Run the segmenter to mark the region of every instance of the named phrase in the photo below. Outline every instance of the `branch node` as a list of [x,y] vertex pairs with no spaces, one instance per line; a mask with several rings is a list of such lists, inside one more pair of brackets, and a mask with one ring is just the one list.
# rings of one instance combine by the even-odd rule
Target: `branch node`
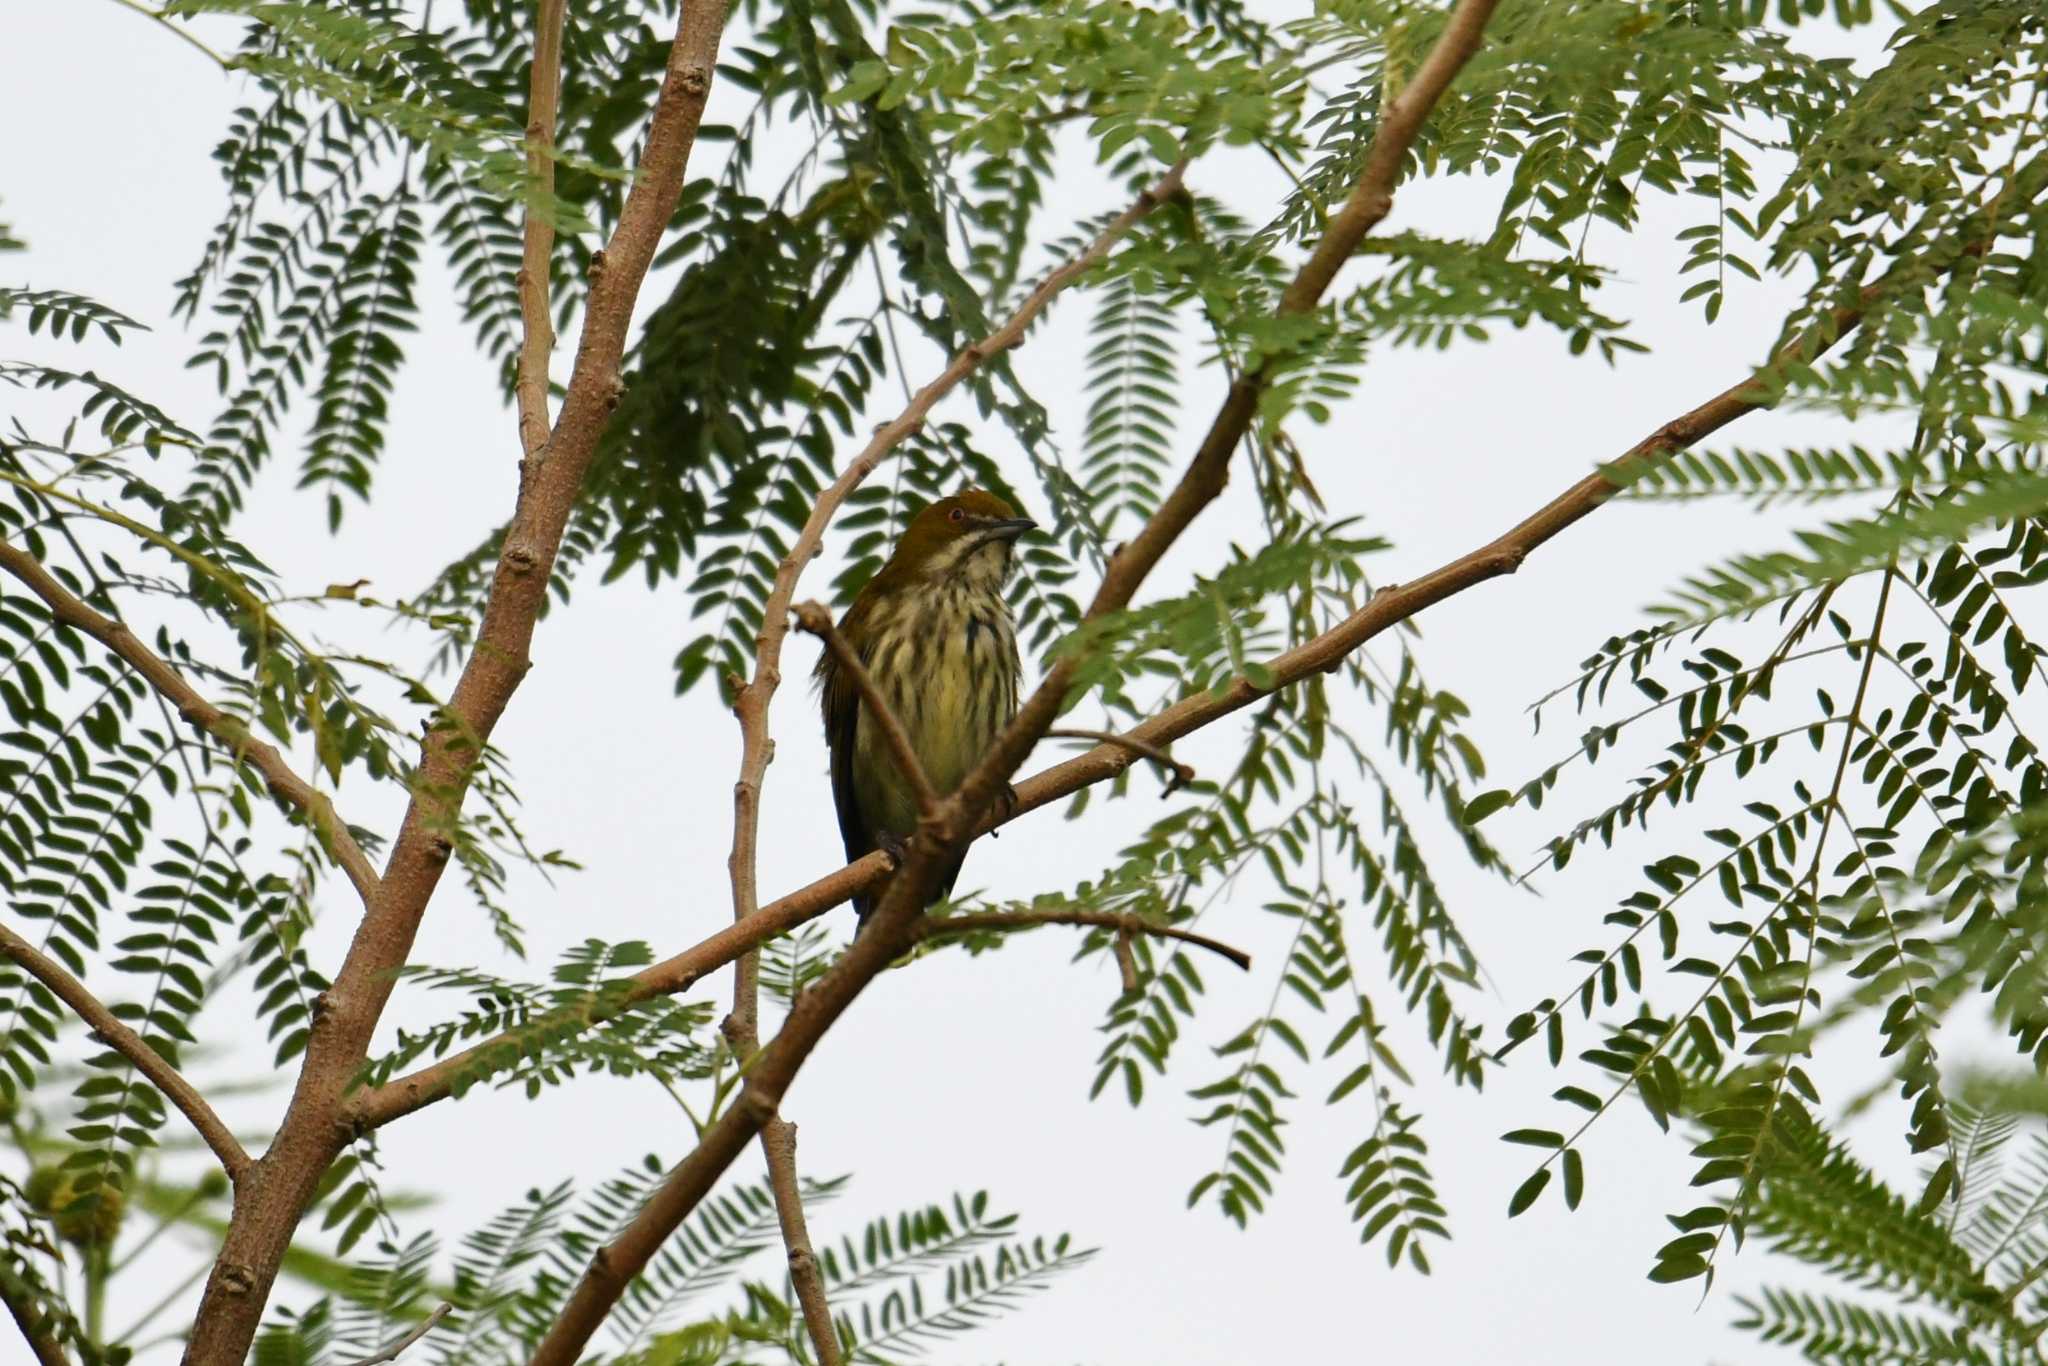
[[775,1116],[777,1105],[775,1097],[749,1083],[743,1090],[735,1105],[748,1120],[751,1126],[757,1131]]
[[693,98],[702,98],[708,92],[711,81],[711,73],[708,67],[701,65],[691,65],[683,68],[679,74],[679,87],[684,94]]
[[447,835],[434,835],[431,840],[429,846],[429,854],[436,863],[444,863],[453,855],[453,843]]

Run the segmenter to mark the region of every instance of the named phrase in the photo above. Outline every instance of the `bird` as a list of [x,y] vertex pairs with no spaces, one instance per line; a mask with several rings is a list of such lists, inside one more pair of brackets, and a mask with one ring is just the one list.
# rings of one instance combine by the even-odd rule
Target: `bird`
[[[948,794],[972,771],[1016,713],[1021,670],[1014,621],[1002,591],[1014,568],[1015,542],[1037,525],[993,492],[971,488],[929,504],[909,521],[892,555],[857,594],[836,627],[900,724],[934,792]],[[848,863],[880,848],[899,860],[920,816],[915,792],[868,712],[851,672],[839,666],[828,648],[816,666],[835,805]],[[943,872],[931,901],[949,896],[964,860],[964,850]],[[861,927],[879,901],[880,887],[853,898]]]

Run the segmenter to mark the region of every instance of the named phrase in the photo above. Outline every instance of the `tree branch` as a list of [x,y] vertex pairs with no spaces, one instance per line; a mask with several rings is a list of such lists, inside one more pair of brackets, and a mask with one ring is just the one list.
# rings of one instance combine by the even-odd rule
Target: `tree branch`
[[914,791],[920,812],[929,812],[939,799],[908,737],[880,689],[856,653],[835,626],[829,611],[817,602],[805,602],[792,609],[800,629],[819,638],[838,664],[852,679],[870,716],[882,733],[894,761]]
[[230,1181],[239,1184],[253,1161],[200,1093],[135,1031],[117,1017],[68,971],[6,926],[0,924],[0,955],[12,960],[56,995],[88,1026],[94,1036],[127,1060],[189,1120],[196,1132],[217,1157]]
[[1241,969],[1249,971],[1253,961],[1248,953],[1221,941],[1129,913],[1083,910],[979,912],[926,918],[917,925],[914,938],[917,942],[982,930],[1028,929],[1046,925],[1072,925],[1113,930],[1121,936],[1146,935],[1176,940],[1200,947],[1226,958]]
[[[1361,175],[1343,207],[1328,222],[1324,235],[1283,293],[1275,312],[1283,318],[1311,312],[1367,234],[1391,211],[1394,186],[1425,120],[1462,66],[1477,49],[1498,0],[1459,0],[1436,43],[1412,78],[1384,107]],[[1123,608],[1160,558],[1226,485],[1231,455],[1248,430],[1275,369],[1270,359],[1233,382],[1211,426],[1178,483],[1139,532],[1113,556],[1087,615],[1092,618]],[[1026,712],[1050,711],[1056,697],[1026,705]],[[1072,671],[1061,673],[1061,692]],[[1013,768],[1021,754],[1007,759]]]
[[[710,90],[727,10],[725,0],[695,0],[683,6],[635,176],[609,241],[593,258],[579,348],[559,413],[545,444],[521,460],[518,496],[504,535],[475,645],[443,710],[429,724],[408,805],[386,864],[331,987],[318,998],[298,1079],[276,1139],[253,1169],[250,1196],[239,1200],[204,1291],[184,1359],[191,1366],[243,1361],[294,1230],[322,1175],[351,1135],[347,1095],[453,850],[451,835],[484,747],[528,669],[535,626],[567,523],[622,386],[619,370],[640,286],[678,203],[686,167]],[[545,68],[531,78],[536,114],[560,78]],[[536,55],[543,67],[558,60],[559,46],[543,36]],[[530,277],[522,301],[546,286],[543,272]],[[528,256],[535,243],[529,210]]]
[[[894,875],[863,930],[829,970],[796,998],[778,1035],[754,1057],[742,1089],[730,1107],[704,1131],[697,1145],[669,1174],[622,1231],[596,1253],[531,1360],[531,1366],[574,1366],[585,1344],[609,1314],[621,1294],[750,1142],[773,1117],[802,1063],[868,984],[911,946],[913,930],[941,870],[926,840],[918,837],[901,868]],[[885,857],[870,856],[878,872],[887,865]]]
[[253,737],[244,723],[206,700],[173,666],[149,649],[124,623],[99,613],[74,594],[24,550],[0,540],[0,568],[13,576],[46,604],[55,620],[93,638],[126,663],[172,705],[184,720],[219,743],[238,762],[247,762],[264,780],[273,797],[303,814],[329,855],[364,899],[372,895],[380,879],[329,799],[296,774],[276,747]]

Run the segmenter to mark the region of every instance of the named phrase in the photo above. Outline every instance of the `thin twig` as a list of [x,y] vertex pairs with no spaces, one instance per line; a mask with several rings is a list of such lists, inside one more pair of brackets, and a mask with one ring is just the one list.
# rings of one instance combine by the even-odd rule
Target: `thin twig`
[[[515,390],[518,430],[524,456],[531,459],[544,447],[551,427],[548,411],[549,365],[555,342],[550,307],[554,228],[551,218],[528,207],[523,228],[522,261],[516,280],[523,332]],[[527,193],[535,200],[551,200],[555,182],[554,141],[558,107],[565,0],[540,0],[535,19],[535,48],[530,70],[529,117],[525,132],[528,175]]]
[[167,1061],[64,968],[7,927],[0,924],[0,955],[12,960],[56,995],[89,1027],[95,1037],[133,1064],[189,1121],[220,1162],[230,1182],[239,1182],[253,1161],[204,1098]]
[[[895,447],[921,427],[931,407],[994,355],[1016,344],[1054,296],[1106,255],[1123,234],[1167,196],[1179,191],[1184,164],[1177,165],[1074,259],[1053,272],[1034,289],[1002,325],[981,342],[960,352],[940,375],[915,394],[899,417],[877,429],[862,452],[816,503],[805,526],[779,566],[757,637],[753,676],[733,699],[743,738],[740,769],[734,792],[734,832],[728,867],[734,922],[744,925],[758,919],[758,850],[761,789],[774,748],[768,725],[769,704],[780,683],[780,653],[788,631],[797,579],[820,548],[825,528],[842,502]],[[897,762],[918,795],[921,810],[932,810],[936,796],[896,718],[823,609],[808,603],[795,613],[800,621],[810,609],[823,629],[816,632],[851,671]],[[758,954],[749,947],[735,964],[733,1006],[724,1031],[736,1054],[748,1060],[758,1051]],[[762,1142],[776,1188],[778,1215],[786,1235],[804,1228],[792,1145],[779,1152],[771,1142],[768,1128],[782,1123],[772,1104],[760,1118]],[[814,1348],[822,1362],[837,1362],[837,1343],[821,1280],[796,1281]],[[600,1321],[610,1305],[594,1287],[591,1300],[578,1300]],[[548,1336],[574,1355],[574,1329]],[[809,1254],[792,1241],[788,1246],[793,1268]]]
[[1047,925],[1073,925],[1113,930],[1121,936],[1142,935],[1178,940],[1218,954],[1248,972],[1253,961],[1248,953],[1221,941],[1172,926],[1163,925],[1131,913],[1084,910],[977,912],[928,918],[919,923],[913,939],[919,941],[974,932],[1026,929]]
[[182,25],[173,21],[171,16],[160,10],[153,9],[135,0],[115,0],[116,4],[147,17],[168,30],[212,61],[224,72],[235,71],[240,65],[239,60],[224,56],[192,33]]
[[0,540],[0,569],[17,578],[47,605],[56,621],[94,638],[125,662],[173,706],[183,719],[217,741],[232,757],[255,768],[273,795],[305,816],[330,856],[364,899],[374,894],[380,878],[327,797],[300,777],[275,747],[254,737],[243,723],[206,700],[173,666],[151,650],[123,623],[98,612],[68,590],[29,553]]
[[[760,796],[773,746],[768,727],[768,707],[781,681],[780,660],[797,583],[804,569],[820,553],[824,532],[842,504],[897,446],[921,428],[931,408],[992,357],[1016,345],[1055,296],[1107,256],[1117,242],[1158,205],[1181,193],[1186,163],[1178,163],[1112,221],[1081,253],[1047,275],[987,338],[960,351],[937,376],[915,393],[897,418],[876,428],[866,446],[816,501],[805,524],[781,562],[764,607],[751,680],[738,690],[733,706],[742,730],[742,755],[734,795],[734,835],[728,865],[736,918],[752,914],[758,905],[758,848]],[[755,1009],[757,967],[750,958],[741,962],[735,1013],[747,1027]]]
[[1134,948],[1134,936],[1128,931],[1118,930],[1113,941],[1114,956],[1118,967],[1122,992],[1126,995],[1136,992],[1141,984]]
[[61,1342],[51,1333],[48,1319],[37,1315],[38,1307],[24,1294],[27,1288],[0,1266],[0,1297],[33,1355],[37,1366],[71,1366]]
[[821,1273],[806,1227],[795,1161],[797,1127],[778,1115],[763,1126],[760,1141],[767,1163],[780,1228],[785,1246],[790,1277],[820,1366],[840,1366],[843,1357]]
[[1166,796],[1194,782],[1198,776],[1194,767],[1174,758],[1162,748],[1136,737],[1103,730],[1067,728],[1051,728],[1044,733],[1045,738],[1077,739],[1124,747],[1167,770],[1167,780],[1161,795]]
[[898,717],[892,711],[884,694],[849,643],[837,629],[827,608],[817,602],[805,602],[792,609],[800,630],[818,637],[843,671],[853,680],[867,711],[867,718],[879,728],[896,764],[913,789],[920,813],[929,813],[939,800]]
[[454,1304],[443,1301],[417,1325],[371,1355],[348,1364],[348,1366],[379,1366],[396,1360],[399,1355],[431,1333],[438,1324],[454,1310]]

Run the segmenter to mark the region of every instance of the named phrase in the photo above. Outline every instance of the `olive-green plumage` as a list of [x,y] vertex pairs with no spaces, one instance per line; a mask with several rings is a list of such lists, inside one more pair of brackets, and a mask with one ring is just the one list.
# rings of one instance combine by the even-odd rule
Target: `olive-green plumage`
[[[1011,570],[1013,542],[1035,525],[991,492],[971,489],[927,506],[910,522],[890,559],[863,588],[838,624],[840,631],[884,695],[934,789],[943,795],[961,783],[1016,712],[1020,669],[1013,619],[1001,592]],[[916,829],[916,799],[877,727],[869,723],[856,686],[827,652],[817,665],[835,801],[847,859],[853,861],[878,848],[896,849]],[[936,896],[947,896],[961,868],[957,859],[941,880]],[[863,922],[878,898],[878,890],[854,899]]]

